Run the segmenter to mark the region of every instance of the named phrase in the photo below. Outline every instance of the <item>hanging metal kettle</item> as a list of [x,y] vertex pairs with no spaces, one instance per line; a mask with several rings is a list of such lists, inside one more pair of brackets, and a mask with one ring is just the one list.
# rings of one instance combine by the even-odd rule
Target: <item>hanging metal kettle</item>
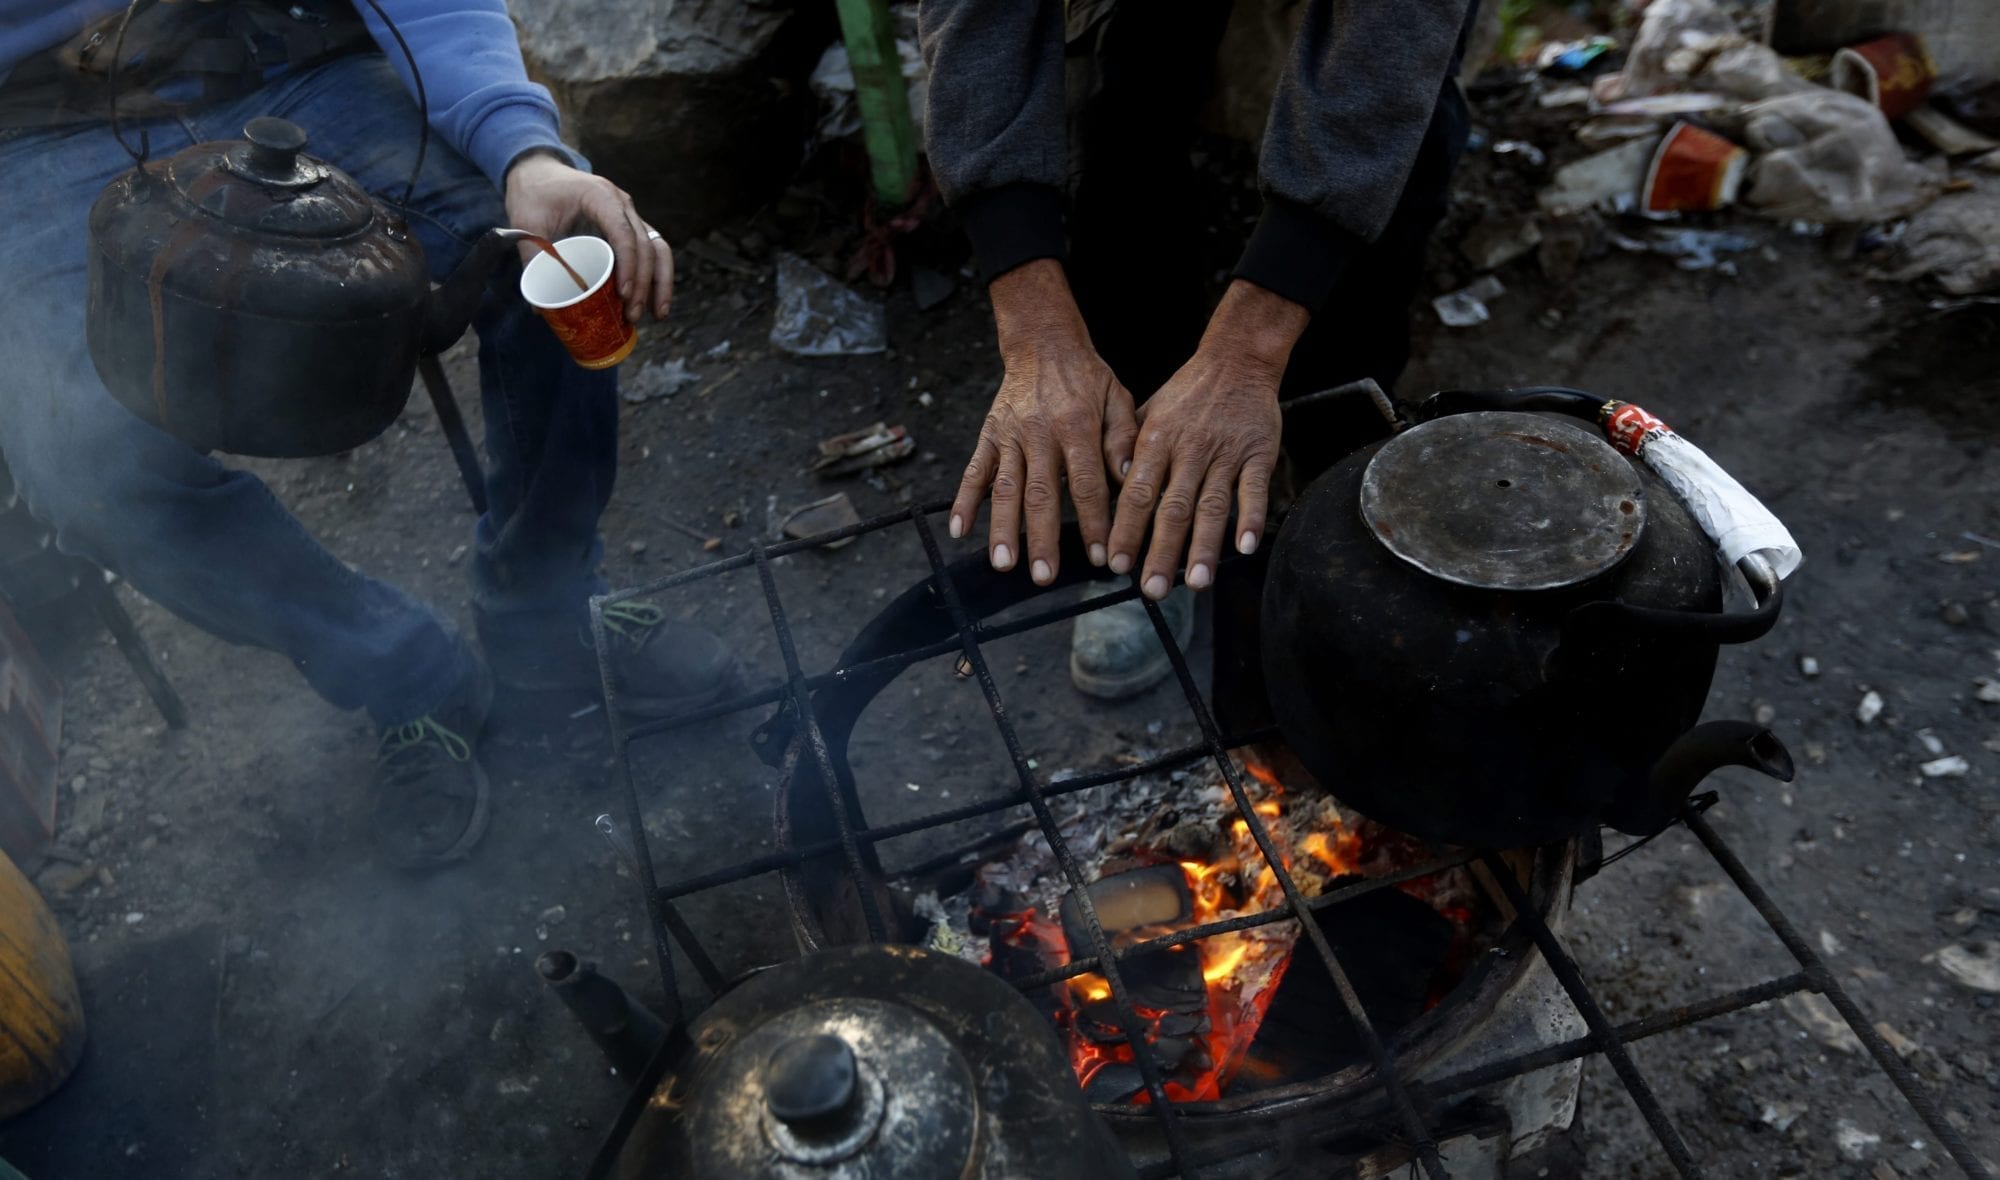
[[419,357],[443,349],[463,333],[479,303],[488,274],[519,231],[489,230],[443,287],[433,289],[421,247],[396,215],[338,169],[305,153],[307,134],[286,119],[251,119],[241,140],[195,144],[158,163],[134,152],[136,165],[104,189],[89,214],[87,338],[91,358],[108,391],[137,415],[199,449],[269,457],[322,455],[350,449],[380,434],[402,412]]

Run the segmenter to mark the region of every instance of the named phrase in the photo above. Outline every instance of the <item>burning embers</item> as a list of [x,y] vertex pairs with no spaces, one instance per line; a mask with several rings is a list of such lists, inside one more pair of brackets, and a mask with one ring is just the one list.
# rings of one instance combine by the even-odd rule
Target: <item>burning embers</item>
[[[1323,961],[1301,941],[1300,923],[1285,919],[1196,937],[1193,928],[1282,908],[1284,893],[1245,819],[1236,813],[1221,785],[1184,774],[1105,789],[1065,826],[1064,837],[1095,879],[1088,887],[1090,903],[1114,952],[1167,940],[1121,956],[1118,969],[1136,1022],[1127,1026],[1102,972],[1088,971],[1032,993],[1066,1038],[1079,1080],[1094,1103],[1147,1102],[1130,1033],[1145,1037],[1173,1101],[1207,1101],[1340,1068],[1360,1055],[1358,1045]],[[1391,1034],[1440,1000],[1490,934],[1474,918],[1487,905],[1462,868],[1369,892],[1314,912],[1378,1031]],[[1033,832],[1003,858],[981,866],[970,890],[932,910],[934,941],[1017,981],[1066,966],[1093,946],[1083,906],[1067,890],[1044,837]],[[1288,792],[1265,766],[1252,764],[1252,804],[1301,894],[1310,899],[1424,862],[1434,855],[1413,839],[1349,814],[1302,774],[1287,774],[1299,788]]]

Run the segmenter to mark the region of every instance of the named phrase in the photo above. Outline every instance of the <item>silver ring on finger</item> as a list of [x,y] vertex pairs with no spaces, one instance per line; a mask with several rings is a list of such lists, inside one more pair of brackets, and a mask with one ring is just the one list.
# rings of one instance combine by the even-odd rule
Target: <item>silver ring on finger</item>
[[649,226],[646,230],[646,234],[647,240],[655,242],[663,241],[664,237],[662,233],[655,228]]

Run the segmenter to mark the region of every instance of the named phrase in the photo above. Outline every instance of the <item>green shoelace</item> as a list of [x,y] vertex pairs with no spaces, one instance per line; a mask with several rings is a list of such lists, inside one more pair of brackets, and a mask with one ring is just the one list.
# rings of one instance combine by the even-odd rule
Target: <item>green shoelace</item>
[[463,763],[472,759],[471,745],[457,732],[427,715],[416,720],[398,726],[384,732],[377,756],[386,761],[407,750],[430,743],[439,746],[454,761]]
[[603,607],[601,612],[606,630],[636,645],[641,642],[645,634],[665,621],[666,615],[664,609],[654,604],[639,602],[620,602]]

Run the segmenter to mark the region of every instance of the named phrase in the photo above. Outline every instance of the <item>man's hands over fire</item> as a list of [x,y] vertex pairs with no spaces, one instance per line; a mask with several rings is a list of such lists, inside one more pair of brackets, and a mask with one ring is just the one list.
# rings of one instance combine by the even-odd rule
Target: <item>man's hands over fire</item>
[[[674,281],[674,261],[671,246],[642,219],[628,193],[601,177],[578,170],[554,154],[537,150],[522,155],[510,166],[505,177],[504,202],[510,225],[555,241],[586,221],[595,226],[614,251],[621,300],[627,321],[635,323],[649,310],[656,319],[664,319],[670,311]],[[534,247],[523,246],[524,255]]]
[[[998,278],[990,287],[1006,372],[951,510],[950,531],[957,538],[969,532],[981,501],[992,494],[987,553],[996,569],[1012,569],[1025,516],[1029,572],[1037,585],[1052,582],[1058,569],[1061,478],[1066,475],[1091,563],[1124,574],[1133,569],[1150,525],[1153,534],[1140,575],[1141,591],[1155,600],[1167,595],[1178,567],[1197,591],[1212,585],[1225,539],[1247,555],[1262,537],[1270,476],[1277,462],[1281,426],[1277,392],[1291,349],[1310,317],[1303,307],[1244,281],[1233,283],[1213,316],[1195,355],[1134,416],[1133,400],[1094,351],[1058,262],[1031,262]],[[1124,483],[1107,533],[1112,479]],[[1235,538],[1225,538],[1232,505],[1238,516]]]
[[951,509],[950,532],[955,539],[969,532],[982,500],[992,496],[987,552],[995,569],[1012,570],[1019,559],[1020,535],[1025,524],[1030,575],[1038,585],[1053,582],[1058,568],[1062,481],[1065,477],[1092,564],[1106,565],[1111,513],[1109,470],[1121,470],[1131,456],[1136,429],[1133,398],[1093,349],[1059,263],[1041,259],[1003,274],[990,287],[1005,372]]
[[1310,318],[1304,307],[1240,279],[1224,294],[1195,353],[1139,411],[1139,436],[1111,532],[1109,568],[1121,574],[1131,570],[1150,524],[1153,536],[1139,577],[1143,593],[1156,600],[1166,597],[1178,566],[1190,587],[1200,591],[1213,584],[1233,504],[1237,511],[1235,546],[1243,554],[1254,552],[1263,534],[1271,474],[1279,456],[1281,429],[1278,390],[1291,350]]

